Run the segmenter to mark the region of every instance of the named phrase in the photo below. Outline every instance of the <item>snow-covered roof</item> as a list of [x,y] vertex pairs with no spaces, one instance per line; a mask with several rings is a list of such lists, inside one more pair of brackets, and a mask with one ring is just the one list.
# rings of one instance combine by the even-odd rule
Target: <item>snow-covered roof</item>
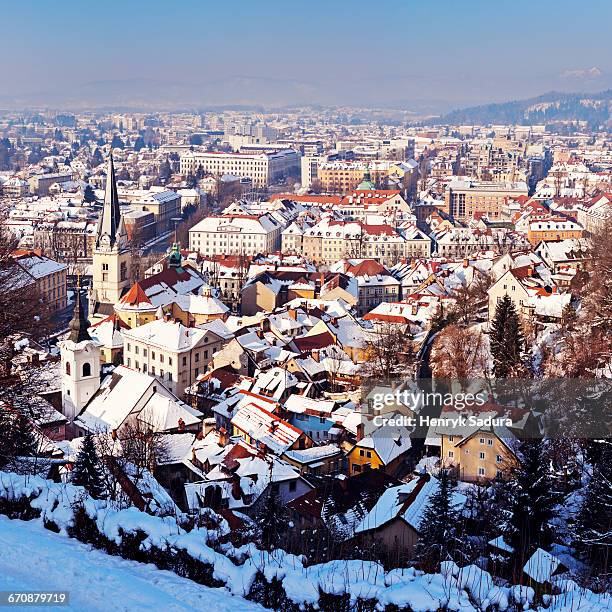
[[[355,532],[359,533],[379,528],[395,518],[400,517],[413,528],[419,531],[424,512],[428,505],[431,498],[437,491],[439,487],[439,481],[431,475],[425,475],[414,479],[408,483],[387,489],[375,505],[356,528]],[[452,496],[452,505],[456,508],[461,508],[467,501],[466,496],[454,490]]]
[[536,582],[540,583],[549,582],[556,571],[562,564],[559,559],[541,548],[538,548],[523,567],[523,571]]

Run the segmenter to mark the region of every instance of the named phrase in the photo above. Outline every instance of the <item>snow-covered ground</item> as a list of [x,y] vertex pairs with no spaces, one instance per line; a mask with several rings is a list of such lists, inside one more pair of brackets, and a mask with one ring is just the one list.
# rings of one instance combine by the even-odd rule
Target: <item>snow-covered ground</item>
[[[213,610],[217,612],[248,612],[265,610],[261,606],[229,594],[226,590],[205,587],[167,571],[160,571],[152,565],[142,564],[105,554],[76,541],[46,530],[35,521],[29,522],[8,519],[0,515],[0,590],[27,590],[31,591],[60,590],[69,592],[70,606],[52,609],[87,611],[139,611],[151,609],[162,609],[168,611],[199,610]],[[28,606],[29,611],[50,609]]]

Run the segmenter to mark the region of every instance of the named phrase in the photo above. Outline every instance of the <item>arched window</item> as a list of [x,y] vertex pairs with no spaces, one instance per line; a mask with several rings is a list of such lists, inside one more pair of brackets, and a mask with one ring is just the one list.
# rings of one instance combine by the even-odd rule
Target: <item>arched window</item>
[[83,377],[91,376],[91,366],[89,362],[85,362],[83,365],[82,369],[82,373]]
[[71,369],[70,362],[66,362],[65,367],[65,372],[68,377],[71,373]]

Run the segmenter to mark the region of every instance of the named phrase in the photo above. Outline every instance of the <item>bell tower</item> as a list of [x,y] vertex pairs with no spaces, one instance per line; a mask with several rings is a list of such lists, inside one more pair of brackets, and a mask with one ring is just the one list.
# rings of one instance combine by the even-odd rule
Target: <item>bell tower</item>
[[103,210],[98,224],[96,241],[93,253],[93,282],[89,296],[90,316],[94,316],[100,303],[114,305],[120,298],[124,290],[131,285],[130,262],[130,254],[126,229],[121,215],[112,154],[109,154]]
[[83,299],[79,277],[78,281],[74,314],[69,326],[70,331],[67,339],[59,343],[61,358],[61,378],[62,412],[71,422],[75,418],[99,388],[100,384],[100,346],[88,334],[89,323],[85,315]]

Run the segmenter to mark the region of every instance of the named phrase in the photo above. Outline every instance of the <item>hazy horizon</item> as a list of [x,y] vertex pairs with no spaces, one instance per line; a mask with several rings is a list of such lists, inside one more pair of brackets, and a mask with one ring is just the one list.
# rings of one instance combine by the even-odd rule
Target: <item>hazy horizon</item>
[[222,4],[185,0],[168,5],[157,0],[120,3],[115,0],[95,5],[66,0],[59,5],[35,0],[26,5],[13,3],[3,6],[4,33],[0,45],[3,80],[0,89],[0,108],[43,106],[66,109],[117,107],[152,109],[201,108],[226,105],[278,107],[300,105],[391,107],[426,114],[492,102],[526,98],[550,91],[593,92],[612,87],[612,46],[607,29],[612,17],[612,4],[603,0],[592,0],[577,20],[575,3],[557,1],[494,3],[481,1],[416,3],[412,1],[384,0],[377,2],[327,3],[317,0],[302,4],[270,0],[265,3],[238,2]]

